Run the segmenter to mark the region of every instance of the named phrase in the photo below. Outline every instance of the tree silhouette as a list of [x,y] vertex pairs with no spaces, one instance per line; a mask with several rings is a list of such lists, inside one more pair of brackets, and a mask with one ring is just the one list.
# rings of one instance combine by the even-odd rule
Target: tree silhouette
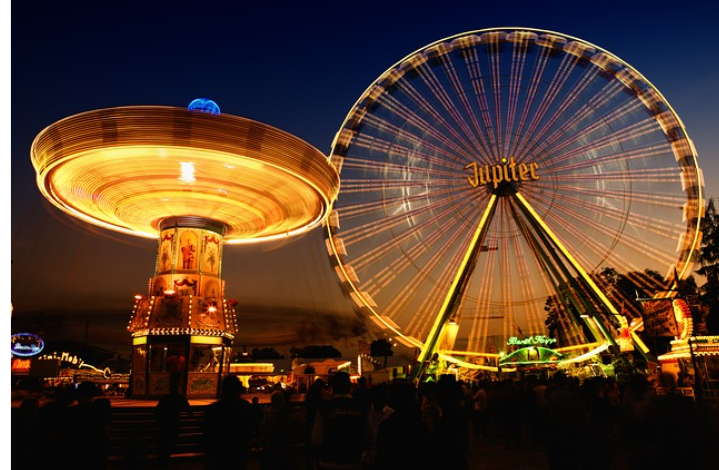
[[341,357],[342,353],[333,346],[329,345],[311,345],[301,348],[301,349],[293,347],[289,350],[292,356],[297,356],[303,358],[334,358]]
[[700,287],[701,299],[709,308],[709,314],[707,320],[707,327],[710,333],[714,334],[719,333],[719,215],[716,209],[714,199],[710,198],[707,204],[704,217],[701,227],[703,235],[699,260],[702,267],[696,272],[705,278],[706,282]]
[[268,347],[264,348],[254,348],[252,351],[252,357],[254,360],[267,359],[283,359],[285,356],[276,351],[273,347]]
[[392,349],[392,344],[385,339],[378,339],[371,342],[370,347],[370,355],[375,357],[384,356],[392,356],[394,353]]
[[387,357],[394,354],[391,343],[385,339],[378,339],[370,342],[370,355],[374,357],[384,357],[384,368],[387,364]]

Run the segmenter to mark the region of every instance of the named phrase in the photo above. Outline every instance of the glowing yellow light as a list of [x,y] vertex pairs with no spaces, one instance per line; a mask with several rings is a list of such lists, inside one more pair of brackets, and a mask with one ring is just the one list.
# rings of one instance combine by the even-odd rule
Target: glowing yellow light
[[222,344],[222,338],[218,336],[196,335],[198,336],[191,336],[190,343],[195,344]]
[[185,183],[190,183],[196,181],[194,176],[195,168],[193,162],[180,162],[181,170],[181,175],[179,180]]
[[455,276],[428,335],[428,341],[424,346],[418,358],[417,362],[424,363],[433,352],[434,344],[443,325],[446,313],[450,305],[451,301],[457,293],[464,274],[465,269],[472,260],[474,249],[479,242],[483,234],[486,233],[485,226],[491,215],[496,204],[497,196],[493,193],[489,199],[486,207],[479,221]]
[[581,266],[573,256],[564,246],[559,239],[542,219],[534,210],[526,199],[518,192],[514,195],[523,205],[533,218],[542,228],[544,232],[549,236],[571,264],[610,312],[614,315],[619,315],[619,313],[609,300],[599,288],[590,276]]
[[320,224],[329,211],[339,189],[339,177],[336,169],[321,152],[298,138],[265,124],[227,114],[211,117],[177,108],[153,106],[115,108],[86,112],[63,119],[43,130],[33,141],[31,155],[40,190],[49,201],[65,212],[86,222],[123,233],[156,239],[158,224],[167,217],[191,216],[219,221],[226,226],[226,243],[251,243],[281,238],[305,232]]

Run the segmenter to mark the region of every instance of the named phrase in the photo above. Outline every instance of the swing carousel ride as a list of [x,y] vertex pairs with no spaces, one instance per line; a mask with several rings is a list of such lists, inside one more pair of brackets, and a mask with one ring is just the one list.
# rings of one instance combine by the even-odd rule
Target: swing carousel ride
[[307,143],[283,131],[252,120],[221,113],[213,100],[197,99],[188,108],[137,106],[95,110],[64,118],[43,130],[33,142],[31,156],[40,190],[51,203],[69,215],[98,226],[131,235],[159,240],[154,275],[150,281],[147,295],[137,295],[129,328],[133,338],[133,396],[157,396],[168,391],[171,372],[181,372],[180,383],[189,396],[215,396],[219,378],[228,371],[232,342],[238,330],[234,301],[225,299],[225,287],[221,276],[223,244],[257,243],[298,235],[318,226],[326,216],[339,188],[339,175],[325,155]]

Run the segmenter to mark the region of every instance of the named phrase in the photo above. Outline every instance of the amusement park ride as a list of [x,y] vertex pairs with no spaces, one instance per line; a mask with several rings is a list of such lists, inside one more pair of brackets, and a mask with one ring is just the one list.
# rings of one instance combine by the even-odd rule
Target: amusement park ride
[[215,102],[203,99],[193,101],[187,109],[154,106],[109,108],[78,114],[52,124],[37,136],[32,147],[32,159],[43,195],[63,211],[90,223],[129,234],[159,240],[154,277],[150,280],[147,295],[137,295],[129,328],[133,343],[133,373],[132,392],[134,397],[155,397],[168,392],[173,371],[187,396],[216,396],[220,376],[228,374],[232,341],[238,330],[234,301],[225,299],[225,287],[221,275],[223,244],[256,243],[296,235],[318,226],[328,212],[340,186],[337,172],[321,152],[298,138],[267,125],[237,116],[221,114]]
[[[64,119],[41,131],[32,146],[32,159],[43,195],[67,214],[106,228],[159,240],[156,267],[146,295],[137,298],[129,329],[133,337],[134,395],[156,396],[168,388],[170,371],[163,368],[172,352],[189,359],[182,382],[188,395],[215,394],[218,378],[228,370],[228,351],[237,328],[233,302],[224,299],[224,283],[220,278],[222,244],[249,243],[293,235],[323,223],[333,268],[356,305],[386,334],[419,351],[412,373],[417,380],[438,363],[467,371],[509,371],[522,364],[566,364],[584,361],[606,351],[618,359],[626,349],[649,350],[640,338],[642,312],[637,307],[617,308],[631,302],[598,273],[609,267],[667,298],[674,295],[669,284],[690,274],[701,239],[700,226],[703,213],[703,183],[695,149],[678,115],[649,81],[621,59],[595,45],[556,32],[524,28],[495,28],[458,34],[419,49],[387,69],[357,100],[336,134],[329,159],[304,142],[272,127],[223,113],[207,100],[187,108],[127,107],[91,111]],[[546,337],[545,311],[553,298],[560,339]],[[663,282],[643,274],[647,269],[666,274]]]
[[[665,296],[676,272],[680,279],[690,274],[701,238],[700,225],[703,212],[703,182],[694,147],[676,113],[648,80],[619,58],[593,44],[555,32],[523,28],[496,28],[469,32],[437,41],[412,53],[389,68],[356,100],[335,138],[330,159],[341,171],[342,191],[326,224],[328,243],[337,273],[358,306],[392,337],[420,351],[412,375],[418,379],[433,360],[465,370],[510,371],[518,365],[561,364],[584,361],[605,351],[620,360],[622,351],[636,346],[645,355],[649,350],[636,333],[642,326],[640,308],[598,274],[608,267]],[[546,352],[544,313],[552,298],[558,313],[561,344]],[[667,274],[663,282],[645,274],[645,269]],[[524,356],[510,350],[524,345]]]

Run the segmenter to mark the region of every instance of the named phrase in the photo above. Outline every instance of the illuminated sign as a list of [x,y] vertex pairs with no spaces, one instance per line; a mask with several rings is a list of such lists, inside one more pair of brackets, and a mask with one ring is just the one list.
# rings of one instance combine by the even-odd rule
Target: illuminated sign
[[483,186],[492,184],[494,190],[503,182],[507,183],[525,181],[536,180],[540,179],[536,172],[539,166],[536,162],[516,164],[514,157],[510,157],[509,162],[506,158],[502,158],[501,164],[479,166],[478,162],[473,162],[465,166],[466,169],[471,171],[471,175],[467,177],[469,184],[473,187]]
[[563,354],[551,349],[540,346],[528,346],[519,349],[499,360],[499,365],[503,366],[511,364],[515,365],[555,364],[564,358]]
[[16,358],[12,360],[11,367],[11,372],[18,374],[25,374],[29,373],[30,368],[31,364],[31,359],[20,358]]
[[656,337],[666,337],[679,336],[680,332],[676,314],[673,304],[672,299],[659,299],[661,300],[642,301],[642,305],[643,309],[642,314],[644,325],[644,331],[647,336]]
[[556,338],[552,338],[542,335],[537,335],[524,338],[520,339],[516,337],[512,337],[507,341],[507,345],[518,345],[523,346],[542,345],[546,345],[553,344],[557,342]]
[[44,349],[44,342],[39,336],[29,333],[18,333],[11,336],[11,352],[13,355],[27,357],[39,354]]
[[63,362],[78,366],[84,364],[84,360],[75,355],[68,352],[62,352],[58,354],[56,351],[51,354],[45,354],[37,359],[44,360],[55,360],[59,359]]

